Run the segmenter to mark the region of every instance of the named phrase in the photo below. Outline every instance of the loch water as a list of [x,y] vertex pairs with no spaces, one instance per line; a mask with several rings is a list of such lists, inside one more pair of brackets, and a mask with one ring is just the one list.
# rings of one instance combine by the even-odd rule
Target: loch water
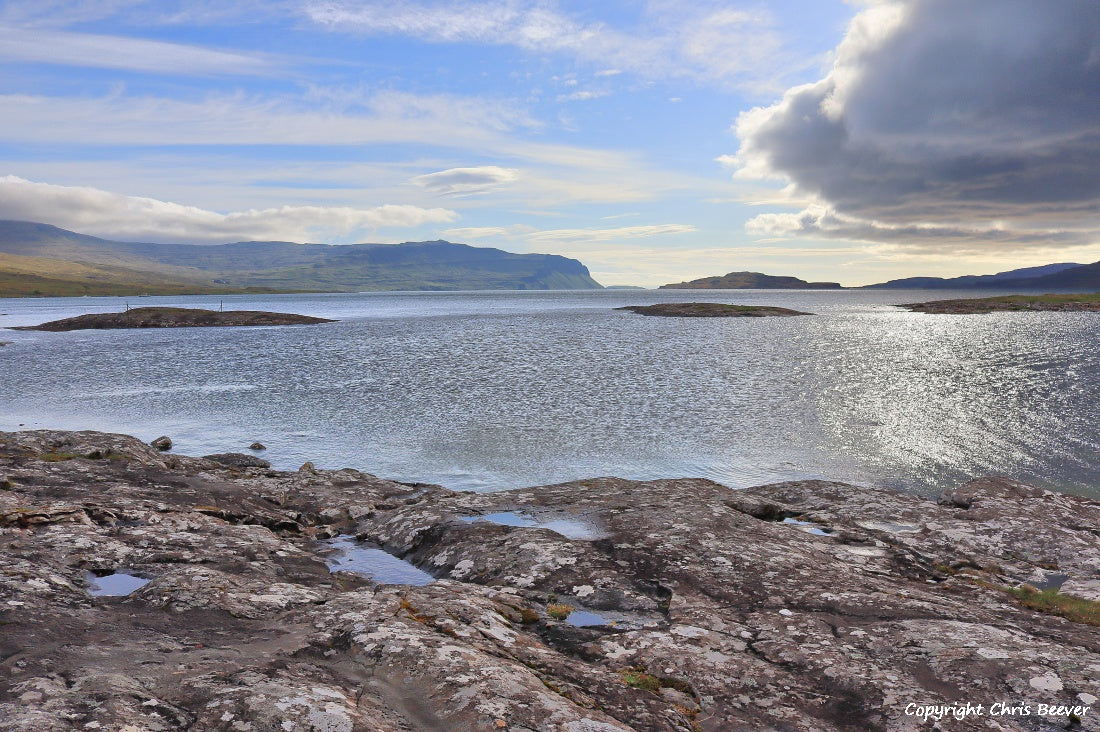
[[[899,488],[929,495],[977,475],[1001,474],[1068,492],[1100,497],[1100,315],[1089,313],[918,314],[893,307],[899,303],[996,293],[953,291],[696,291],[612,290],[573,292],[491,292],[17,299],[0,300],[0,327],[34,324],[63,317],[151,305],[270,310],[336,318],[336,323],[312,326],[44,332],[0,330],[0,413],[0,430],[47,428],[122,431],[148,440],[167,433],[182,454],[244,451],[257,439],[269,448],[262,455],[280,469],[295,469],[307,459],[324,468],[352,467],[397,480],[439,483],[458,490],[497,490],[608,475],[639,479],[689,476],[710,478],[735,488],[791,479],[820,478]],[[712,319],[644,317],[615,307],[689,300],[774,305],[815,313],[808,317]]]

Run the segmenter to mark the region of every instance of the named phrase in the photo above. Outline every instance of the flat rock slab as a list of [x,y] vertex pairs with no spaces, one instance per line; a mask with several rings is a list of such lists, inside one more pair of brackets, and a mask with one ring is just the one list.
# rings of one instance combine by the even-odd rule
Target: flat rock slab
[[11,329],[59,332],[86,329],[118,329],[186,327],[263,326],[325,323],[334,321],[330,319],[294,314],[259,311],[218,311],[202,309],[165,307],[140,307],[117,313],[88,314],[49,322],[34,326],[19,326]]
[[768,306],[734,305],[730,304],[694,302],[690,303],[663,303],[645,306],[626,306],[615,309],[628,310],[642,315],[664,317],[754,317],[810,315],[810,313],[780,307]]
[[[1058,582],[1063,592],[1100,602],[1100,503],[1000,478],[977,479],[932,500],[882,489],[807,480],[736,490],[700,478],[641,481],[605,478],[488,494],[456,493],[437,486],[408,486],[350,469],[283,472],[163,453],[131,437],[90,432],[0,432],[0,730],[337,730],[341,732],[476,730],[575,732],[738,730],[1100,730],[1100,634],[1095,626],[1026,608],[1005,588]],[[367,576],[328,569],[327,539],[351,537],[413,563],[437,579],[426,585],[377,584]],[[93,595],[94,582],[121,576],[138,578],[129,595]]]
[[941,300],[899,305],[912,311],[936,314],[979,314],[995,312],[1048,312],[1052,311],[1075,312],[1100,312],[1100,293],[1087,294],[1027,295],[1002,296],[983,298]]

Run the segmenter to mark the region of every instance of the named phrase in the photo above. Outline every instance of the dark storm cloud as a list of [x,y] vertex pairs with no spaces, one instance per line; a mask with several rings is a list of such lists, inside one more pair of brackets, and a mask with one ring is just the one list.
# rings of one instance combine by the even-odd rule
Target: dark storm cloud
[[815,84],[790,89],[778,104],[744,113],[736,125],[742,144],[738,157],[742,176],[781,176],[825,207],[795,215],[765,215],[752,222],[758,232],[862,238],[923,246],[948,240],[980,247],[1028,246],[1037,241],[1080,245],[1100,238],[1100,3],[1063,0],[909,0],[874,3],[852,22],[830,75]]

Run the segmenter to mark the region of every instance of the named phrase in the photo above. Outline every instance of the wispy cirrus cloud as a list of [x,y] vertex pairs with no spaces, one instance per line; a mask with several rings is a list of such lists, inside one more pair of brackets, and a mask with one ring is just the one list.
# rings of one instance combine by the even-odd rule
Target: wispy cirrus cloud
[[31,181],[13,176],[0,177],[0,218],[44,222],[85,233],[118,239],[194,243],[220,243],[239,240],[275,240],[341,242],[384,228],[408,228],[456,221],[457,212],[441,208],[428,209],[410,205],[382,205],[365,208],[322,206],[286,206],[224,213],[151,198],[128,196],[89,187],[63,186]]
[[599,67],[598,76],[609,77],[628,72],[647,78],[690,78],[707,83],[763,89],[772,87],[781,67],[791,60],[769,14],[758,10],[732,10],[723,3],[696,2],[650,3],[640,19],[629,25],[576,17],[560,9],[556,3],[531,0],[468,0],[464,2],[436,2],[412,0],[314,0],[305,5],[304,14],[317,25],[335,32],[369,35],[400,35],[434,43],[471,43],[512,47],[535,54],[562,54]]
[[0,118],[0,138],[11,141],[121,145],[187,145],[192,144],[249,145],[272,144],[295,145],[343,145],[410,142],[479,149],[496,144],[502,133],[521,127],[537,127],[538,123],[510,101],[443,94],[420,95],[398,92],[381,92],[357,99],[357,103],[319,104],[314,99],[239,93],[213,93],[198,99],[113,94],[94,97],[76,97],[12,94],[0,96],[4,113]]
[[241,76],[275,74],[283,65],[271,58],[183,44],[146,40],[115,35],[103,35],[46,29],[0,26],[0,61],[42,63],[58,65],[120,69],[133,71],[189,75],[222,75]]

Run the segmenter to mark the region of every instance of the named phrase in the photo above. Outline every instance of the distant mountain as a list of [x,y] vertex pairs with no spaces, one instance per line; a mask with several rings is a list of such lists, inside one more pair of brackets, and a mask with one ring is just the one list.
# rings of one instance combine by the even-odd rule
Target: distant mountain
[[520,254],[441,241],[382,244],[330,245],[283,242],[244,242],[221,245],[189,245],[118,242],[80,234],[45,224],[0,220],[0,296],[53,295],[158,294],[303,291],[346,292],[379,290],[554,289],[601,289],[581,262],[552,254]]
[[841,289],[841,284],[833,282],[807,282],[798,278],[787,276],[772,276],[754,272],[732,272],[723,276],[707,277],[686,282],[663,285],[658,289]]
[[1076,263],[1057,263],[1046,265],[1017,269],[990,275],[970,275],[951,278],[927,277],[916,277],[893,280],[883,283],[865,286],[870,289],[949,289],[990,288],[1027,289],[1049,287],[1059,289],[1063,286],[1056,284],[1064,277],[1068,277],[1071,282],[1075,277],[1068,272],[1087,266]]

